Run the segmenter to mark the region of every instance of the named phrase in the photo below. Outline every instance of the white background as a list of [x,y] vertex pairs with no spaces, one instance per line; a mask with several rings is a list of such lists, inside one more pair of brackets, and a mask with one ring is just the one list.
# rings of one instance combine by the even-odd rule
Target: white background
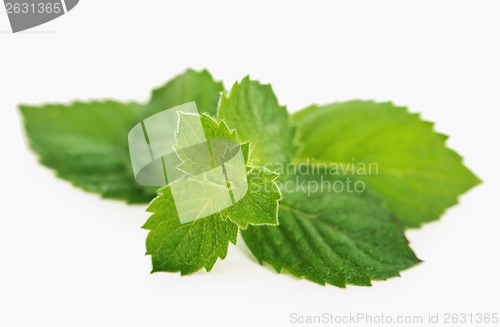
[[[312,315],[324,313],[343,314],[362,312],[388,315],[457,312],[499,312],[499,254],[499,167],[500,3],[493,1],[246,1],[165,1],[83,0],[68,15],[26,33],[12,35],[5,12],[0,12],[1,207],[0,215],[0,326],[290,326],[289,315],[293,312]],[[184,277],[165,273],[150,274],[150,258],[144,256],[146,231],[139,228],[148,217],[144,206],[129,206],[86,193],[54,177],[53,172],[39,165],[26,146],[16,108],[17,103],[67,102],[76,99],[109,98],[146,101],[152,88],[190,67],[207,68],[228,86],[245,75],[272,84],[282,104],[294,111],[313,102],[325,103],[356,98],[393,101],[423,115],[425,119],[437,122],[436,129],[451,136],[448,144],[465,157],[465,162],[485,183],[461,198],[459,205],[447,211],[440,221],[407,233],[413,248],[424,263],[402,273],[402,277],[375,283],[373,287],[325,287],[274,272],[256,264],[243,243],[230,247],[227,260],[217,263],[213,272]]]

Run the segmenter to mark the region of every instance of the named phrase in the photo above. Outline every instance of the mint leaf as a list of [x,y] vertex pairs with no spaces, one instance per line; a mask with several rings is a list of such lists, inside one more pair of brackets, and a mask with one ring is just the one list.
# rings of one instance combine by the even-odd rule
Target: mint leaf
[[285,107],[280,106],[270,85],[263,85],[246,77],[240,82],[235,83],[228,95],[222,95],[217,114],[219,120],[225,121],[229,127],[236,130],[239,142],[248,142],[250,147],[249,152],[249,165],[265,167],[274,170],[276,165],[286,164],[292,159],[297,149],[294,144],[295,130],[291,124],[290,119]]
[[215,117],[220,94],[224,89],[222,82],[215,82],[208,70],[196,71],[189,68],[187,71],[175,77],[164,85],[153,90],[151,98],[145,110],[144,117],[148,117],[161,111],[183,104],[190,102],[195,101],[199,112],[209,114]]
[[[227,141],[236,141],[236,134],[234,130],[230,130],[224,122],[219,122],[204,113],[200,116],[181,113],[179,123],[177,138],[181,151],[176,151],[183,161],[178,168],[187,172],[197,172],[210,170],[223,164],[227,165],[230,160],[235,154],[235,147],[233,143],[228,144]],[[248,166],[246,174],[247,190],[245,196],[230,207],[221,212],[223,216],[227,217],[241,228],[245,229],[250,225],[278,225],[278,203],[281,198],[281,193],[276,182],[278,175],[262,167],[254,167]],[[209,148],[211,159],[206,160],[203,146],[188,146],[196,142],[204,142],[198,137],[194,136],[189,139],[189,135],[200,134],[196,129],[197,122],[201,122]],[[234,193],[236,188],[242,186],[238,182],[243,176],[233,176],[230,181],[235,182],[231,187]],[[203,194],[198,196],[193,193],[189,195],[190,200],[194,197],[203,198]],[[245,147],[241,147],[244,157],[246,152]],[[199,190],[194,190],[194,192],[202,192]],[[186,146],[189,150],[183,150]]]
[[[377,174],[373,168],[372,174],[355,174],[355,178],[366,182],[368,189],[378,196],[384,199],[387,206],[402,222],[407,227],[418,227],[423,223],[438,219],[445,209],[457,203],[457,197],[479,183],[479,179],[463,165],[461,156],[444,145],[447,137],[434,131],[432,123],[421,120],[418,115],[409,113],[406,108],[394,106],[390,103],[377,103],[369,101],[352,101],[321,106],[312,106],[295,114],[294,117],[300,131],[300,138],[303,144],[302,150],[295,162],[309,162],[313,159],[317,163],[321,163],[346,168],[351,164],[377,164]],[[347,175],[352,175],[352,171],[348,171]]]
[[131,203],[149,203],[156,194],[156,188],[141,186],[135,181],[130,162],[128,146],[128,134],[131,128],[145,118],[158,112],[187,102],[196,101],[199,110],[215,114],[219,95],[223,88],[222,83],[214,81],[207,71],[197,72],[193,70],[188,70],[161,87],[155,90],[149,103],[145,105],[134,103],[121,103],[114,101],[77,102],[70,104],[50,104],[38,106],[21,105],[20,109],[28,139],[33,151],[37,153],[41,163],[55,170],[58,176],[87,191],[101,194],[105,198],[119,199]]
[[134,203],[149,202],[156,193],[154,189],[144,188],[136,183],[131,169],[127,141],[128,132],[139,120],[139,114],[142,108],[138,103],[120,103],[113,101],[94,101],[89,103],[77,102],[68,105],[56,104],[51,104],[39,106],[20,105],[20,111],[24,121],[26,133],[32,148],[38,155],[41,163],[50,168],[56,170],[58,176],[87,191],[101,194],[105,198],[119,199]]
[[155,198],[147,210],[154,213],[142,228],[150,230],[146,242],[147,254],[152,256],[153,272],[161,271],[170,272],[179,272],[183,275],[189,274],[204,268],[208,271],[211,270],[218,258],[225,259],[229,243],[236,244],[238,229],[237,225],[217,214],[185,224],[180,224],[171,192],[168,186],[159,191],[159,196]]
[[189,274],[204,268],[208,271],[211,270],[218,258],[222,259],[226,257],[229,242],[236,244],[238,227],[247,228],[250,224],[277,225],[278,200],[281,199],[281,195],[274,181],[277,175],[262,168],[251,168],[248,173],[249,184],[253,185],[249,190],[246,196],[232,206],[215,214],[181,225],[177,210],[169,185],[159,190],[159,196],[155,198],[147,210],[153,214],[142,228],[150,231],[146,240],[147,254],[152,256],[153,271],[179,272],[183,275]]
[[[196,115],[180,112],[179,117],[176,152],[182,161],[177,167],[187,174],[172,182],[160,190],[160,194],[152,203],[147,211],[154,213],[143,227],[150,230],[147,240],[147,254],[152,255],[153,271],[178,271],[182,274],[188,274],[204,268],[208,271],[212,268],[218,258],[225,259],[229,242],[235,243],[238,226],[244,229],[251,225],[276,225],[278,221],[278,203],[282,196],[276,182],[277,174],[261,167],[246,167],[244,158],[239,159],[242,167],[231,167],[231,159],[237,154],[232,150],[235,143],[235,133],[223,122],[218,122],[206,114]],[[183,214],[199,216],[196,220],[181,224]],[[222,210],[217,209],[225,199],[231,190],[232,202],[224,203]],[[236,197],[237,191],[241,191],[242,185],[241,177],[243,177],[246,185],[240,197]],[[230,175],[237,170],[232,168],[243,168],[243,176]],[[227,184],[223,177],[222,171],[226,172]],[[209,178],[204,173],[210,172]],[[200,126],[203,130],[200,136]],[[223,153],[228,148],[229,153]],[[203,213],[209,213],[206,218]]]
[[296,276],[321,284],[326,283],[341,287],[347,284],[360,285],[371,285],[371,281],[385,279],[399,275],[399,271],[411,267],[419,262],[410,248],[398,224],[382,207],[379,201],[365,193],[360,193],[344,191],[340,193],[313,190],[311,182],[321,183],[325,180],[330,183],[334,182],[331,176],[296,176],[289,177],[283,189],[284,195],[279,211],[280,222],[279,226],[251,226],[242,233],[244,241],[260,263],[269,263],[279,272],[286,271]]
[[234,130],[230,130],[224,122],[220,123],[211,117],[205,114],[199,115],[180,112],[178,128],[176,138],[177,143],[176,148],[177,154],[182,161],[178,168],[187,172],[208,170],[221,164],[220,160],[227,155],[230,155],[231,150],[239,150],[240,144],[236,142],[236,134]]
[[[209,116],[179,112],[179,119],[176,136],[176,143],[175,150],[178,157],[181,161],[177,166],[177,168],[191,175],[196,175],[200,173],[214,168],[214,160],[209,143],[209,140],[205,134],[202,120],[203,118],[205,124],[209,124],[213,121]],[[215,121],[214,123],[219,131],[220,128]],[[212,135],[215,139],[218,135]],[[222,135],[222,130],[218,132]],[[236,146],[238,144],[234,142]]]

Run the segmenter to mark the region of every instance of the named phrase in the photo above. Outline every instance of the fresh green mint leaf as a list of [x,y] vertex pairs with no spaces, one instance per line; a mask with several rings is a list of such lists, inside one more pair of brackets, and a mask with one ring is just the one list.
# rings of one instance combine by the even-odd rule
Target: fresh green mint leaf
[[[186,172],[199,171],[206,171],[227,163],[235,154],[235,143],[245,158],[247,153],[246,144],[241,145],[235,142],[226,142],[236,140],[236,134],[234,130],[230,130],[224,121],[220,122],[205,114],[197,115],[179,113],[180,117],[177,137],[178,145],[182,149],[188,147],[187,151],[177,151],[183,161],[178,168]],[[278,204],[281,199],[281,193],[276,182],[278,175],[262,167],[254,167],[248,166],[246,176],[247,191],[244,197],[233,205],[222,212],[223,217],[227,217],[241,228],[245,229],[250,225],[278,225]],[[201,121],[212,159],[206,160],[204,153],[205,147],[187,146],[193,143],[193,138],[186,139],[188,135],[197,135],[196,126]],[[197,139],[194,143],[204,141],[201,139]],[[239,180],[241,176],[231,176]]]
[[235,130],[230,129],[226,123],[222,121],[218,121],[214,118],[206,114],[201,114],[201,120],[205,135],[206,135],[207,139],[226,139],[234,141],[237,141],[236,134]]
[[128,147],[128,134],[131,128],[145,118],[163,110],[192,101],[196,101],[199,111],[215,114],[220,93],[223,89],[222,83],[216,82],[206,70],[198,72],[190,69],[154,91],[150,102],[146,105],[135,103],[121,103],[114,101],[77,102],[70,104],[50,104],[38,106],[21,105],[20,109],[31,148],[39,155],[41,163],[55,170],[58,176],[87,191],[101,194],[105,198],[123,200],[130,203],[148,203],[156,196],[156,188],[141,186],[135,181],[130,162]]
[[282,165],[290,162],[297,150],[294,142],[295,138],[295,129],[291,124],[291,120],[285,107],[279,105],[278,101],[270,85],[265,85],[246,77],[240,82],[235,83],[228,95],[222,95],[217,114],[219,119],[227,123],[229,127],[236,130],[239,142],[249,142],[249,165],[265,167],[274,170],[276,165]]
[[[246,229],[251,225],[278,225],[278,206],[281,194],[276,182],[277,174],[261,167],[246,167],[244,158],[240,157],[240,170],[231,168],[231,158],[236,155],[245,156],[244,151],[248,152],[235,141],[236,137],[235,132],[229,129],[224,122],[219,122],[205,114],[199,115],[179,112],[176,153],[182,161],[177,167],[187,174],[169,184],[160,190],[160,194],[152,203],[147,210],[153,213],[143,228],[150,230],[147,240],[147,253],[152,256],[153,271],[178,271],[182,274],[188,274],[204,268],[210,270],[218,258],[224,259],[230,242],[235,243],[238,228]],[[214,212],[211,207],[217,207],[221,196],[227,196],[231,190],[234,203],[213,214],[182,224],[179,212],[198,213],[197,208],[204,209],[200,212]],[[245,185],[241,198],[235,200],[236,188],[240,189]],[[203,173],[226,171],[227,185],[221,174],[211,173],[207,176]],[[243,168],[243,176],[231,175],[234,171],[241,172]],[[185,188],[179,186],[185,179],[189,180]],[[234,152],[235,144],[241,153]]]
[[38,155],[41,163],[57,172],[58,176],[87,191],[101,194],[105,198],[120,199],[132,203],[141,203],[148,202],[156,195],[156,190],[142,187],[136,183],[132,172],[128,150],[127,137],[129,131],[139,120],[139,116],[142,106],[136,103],[120,103],[113,101],[94,101],[85,103],[77,102],[68,105],[52,104],[38,106],[20,105],[20,111],[24,121],[26,133],[32,148]]
[[[236,134],[234,130],[230,130],[224,122],[220,123],[205,113],[200,115],[180,112],[178,129],[176,137],[177,143],[176,150],[179,157],[183,161],[179,168],[188,172],[192,170],[197,171],[207,170],[213,168],[217,161],[218,165],[222,162],[219,162],[227,151],[236,150],[240,148],[240,144],[236,142]],[[206,155],[210,155],[209,159]],[[197,146],[192,145],[197,144]]]
[[147,252],[152,258],[153,272],[161,271],[170,272],[179,272],[183,275],[193,273],[203,268],[210,272],[218,258],[224,259],[226,257],[229,243],[236,244],[238,229],[237,225],[226,219],[219,213],[184,224],[180,223],[170,188],[168,186],[160,190],[158,197],[154,199],[147,211],[154,213],[142,228],[150,230],[146,242]]
[[251,186],[247,194],[242,199],[232,206],[215,214],[181,225],[173,196],[169,186],[162,188],[159,192],[159,196],[153,200],[148,211],[153,213],[146,223],[143,228],[150,231],[147,238],[147,254],[152,256],[153,271],[179,272],[183,275],[189,274],[204,268],[208,271],[211,270],[218,258],[225,259],[230,242],[236,244],[238,228],[250,228],[250,224],[277,225],[278,202],[281,198],[280,192],[275,182],[276,175],[263,168],[251,168],[248,172],[248,181]]
[[[372,280],[381,280],[400,275],[400,271],[417,264],[419,261],[410,248],[397,222],[383,208],[380,202],[365,192],[350,192],[346,189],[341,192],[329,192],[325,185],[333,185],[334,181],[332,176],[305,176],[296,175],[289,177],[282,189],[284,197],[279,209],[280,226],[251,226],[242,232],[243,239],[260,263],[267,263],[273,266],[277,272],[286,271],[297,277],[304,278],[320,284],[326,283],[345,288],[346,284],[369,286]],[[324,189],[318,190],[319,185],[323,185]]]
[[317,165],[328,165],[339,169],[340,174],[355,175],[355,178],[366,182],[368,189],[384,200],[389,210],[395,214],[406,227],[417,227],[424,223],[438,219],[445,209],[457,203],[457,197],[479,183],[479,179],[463,165],[462,158],[445,144],[447,137],[434,131],[432,123],[421,120],[419,115],[410,113],[406,108],[396,106],[390,103],[377,103],[369,101],[352,101],[321,106],[312,106],[293,115],[300,131],[300,139],[303,146],[301,152],[296,159],[296,163],[313,161]]

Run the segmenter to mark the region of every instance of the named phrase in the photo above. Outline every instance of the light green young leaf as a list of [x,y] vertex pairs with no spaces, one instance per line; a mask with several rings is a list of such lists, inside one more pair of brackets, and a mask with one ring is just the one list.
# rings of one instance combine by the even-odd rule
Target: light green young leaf
[[226,123],[222,121],[218,121],[212,117],[206,114],[201,114],[201,119],[203,128],[207,139],[226,139],[230,140],[237,141],[235,129],[230,129]]
[[215,168],[214,165],[220,165],[220,161],[226,152],[239,149],[240,145],[236,140],[236,134],[234,130],[230,130],[224,122],[220,123],[205,113],[200,115],[180,112],[178,129],[176,135],[176,153],[183,162],[178,167],[187,172],[192,170],[197,171],[201,171]]
[[275,166],[288,163],[293,157],[297,149],[294,144],[295,134],[295,128],[291,126],[290,118],[285,107],[280,106],[270,85],[264,85],[245,77],[241,82],[235,83],[228,95],[222,95],[217,114],[219,119],[226,122],[230,128],[235,129],[240,142],[248,142],[250,146],[249,153],[249,164],[269,168],[273,171]]
[[138,122],[142,106],[136,103],[120,103],[113,101],[96,101],[87,103],[77,102],[68,105],[56,104],[51,104],[40,106],[21,105],[20,109],[31,148],[38,154],[41,163],[55,170],[58,176],[87,191],[101,194],[105,198],[121,199],[131,203],[140,202],[149,202],[156,194],[155,190],[142,187],[136,183],[131,169],[127,141],[128,131]]
[[295,114],[294,117],[299,129],[303,148],[295,162],[312,161],[347,168],[350,163],[360,167],[359,163],[367,165],[372,164],[371,174],[355,173],[355,178],[366,182],[368,189],[384,200],[387,206],[403,223],[407,227],[418,227],[423,223],[438,219],[445,209],[457,203],[457,197],[479,183],[479,179],[463,165],[461,156],[444,145],[447,137],[434,131],[432,123],[421,120],[418,115],[409,113],[406,108],[394,106],[390,103],[377,103],[369,101],[353,101],[344,103],[338,103],[322,106],[312,106]]
[[[182,162],[176,167],[190,175],[196,175],[214,168],[214,161],[210,149],[209,140],[205,134],[203,125],[213,123],[217,126],[215,131],[221,135],[222,133],[220,126],[209,117],[205,115],[201,116],[197,114],[179,112],[179,122],[177,127],[175,148],[177,156]],[[215,134],[210,136],[216,139],[218,135]]]
[[[300,176],[291,176],[283,187],[284,198],[279,208],[280,226],[251,226],[242,233],[244,241],[260,263],[269,263],[279,272],[286,271],[298,277],[307,279],[320,284],[328,283],[342,288],[348,284],[369,286],[372,280],[381,280],[400,275],[399,271],[411,267],[419,262],[410,248],[398,224],[382,207],[380,202],[365,193],[348,192],[346,187],[342,193],[337,193],[325,186],[318,190],[319,185],[333,185],[334,180],[330,176]],[[344,183],[348,181],[338,181]]]
[[[180,113],[178,141],[181,150],[177,152],[183,161],[178,167],[184,171],[189,172],[198,172],[216,168],[209,164],[217,166],[227,162],[235,153],[233,144],[224,142],[217,142],[218,140],[229,141],[236,140],[235,130],[230,130],[224,122],[219,122],[204,113],[200,116]],[[222,212],[223,216],[227,217],[241,228],[245,229],[250,225],[278,225],[278,206],[281,195],[276,179],[278,175],[262,167],[247,167],[246,179],[248,189],[245,196],[230,207]],[[190,146],[187,151],[181,149],[193,143],[187,139],[200,121],[203,127],[204,133],[209,145],[209,150],[205,147]],[[212,160],[206,160],[205,150],[213,156]],[[244,157],[246,151],[244,145],[241,149]],[[240,176],[232,176],[233,180],[240,179]],[[194,142],[202,142],[201,138]],[[224,148],[228,148],[226,154]]]

